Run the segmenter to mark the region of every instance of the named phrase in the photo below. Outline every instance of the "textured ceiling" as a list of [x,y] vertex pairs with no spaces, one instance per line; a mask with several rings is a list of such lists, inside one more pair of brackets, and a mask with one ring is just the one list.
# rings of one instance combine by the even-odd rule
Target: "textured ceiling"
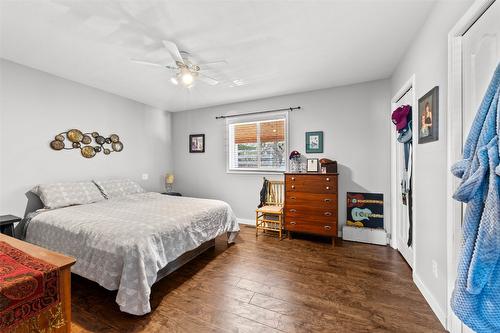
[[[280,1],[132,1],[62,0],[14,1],[2,0],[0,4],[1,34],[0,57],[166,110],[176,111],[368,81],[389,77],[418,30],[423,24],[434,1],[420,0]],[[195,61],[204,62],[224,59],[228,62],[204,68],[207,74],[221,81],[216,87],[199,82],[190,89],[172,85],[169,80],[172,74],[168,69],[141,65],[131,62],[129,58],[140,58],[169,64],[173,61],[162,47],[163,38],[177,43],[180,49],[190,52]]]

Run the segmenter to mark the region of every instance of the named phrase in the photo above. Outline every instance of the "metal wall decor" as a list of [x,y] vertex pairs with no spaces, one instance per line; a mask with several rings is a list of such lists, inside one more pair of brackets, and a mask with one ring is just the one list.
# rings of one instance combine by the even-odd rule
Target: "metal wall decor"
[[[63,150],[80,149],[82,156],[86,158],[92,158],[98,153],[102,152],[106,155],[108,155],[112,152],[121,152],[123,149],[123,144],[117,134],[112,134],[107,138],[101,135],[97,132],[85,133],[77,129],[72,129],[66,132],[63,132],[55,136],[54,140],[50,142],[50,147],[55,150]],[[67,141],[70,146],[65,146]],[[95,145],[92,144],[94,140]]]

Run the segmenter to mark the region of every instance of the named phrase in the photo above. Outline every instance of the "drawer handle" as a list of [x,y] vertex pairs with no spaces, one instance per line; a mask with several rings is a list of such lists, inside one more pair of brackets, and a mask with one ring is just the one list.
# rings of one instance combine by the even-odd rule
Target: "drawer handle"
[[333,214],[330,212],[325,212],[324,215],[326,216],[330,216]]
[[290,212],[294,212],[292,213],[296,212],[296,209],[290,209]]
[[332,202],[332,199],[326,198],[325,197],[324,202]]
[[331,178],[326,178],[326,182],[327,180],[329,183],[330,179]]
[[295,225],[297,223],[295,221],[291,221],[290,223],[291,225]]
[[330,190],[330,187],[328,186],[327,185],[326,190]]
[[323,227],[327,230],[330,230],[331,228],[332,227],[327,225]]
[[290,199],[295,200],[296,200],[296,197],[290,197]]
[[295,186],[293,185],[290,187],[293,189],[295,189]]
[[295,177],[292,177],[291,180],[294,181],[295,179]]

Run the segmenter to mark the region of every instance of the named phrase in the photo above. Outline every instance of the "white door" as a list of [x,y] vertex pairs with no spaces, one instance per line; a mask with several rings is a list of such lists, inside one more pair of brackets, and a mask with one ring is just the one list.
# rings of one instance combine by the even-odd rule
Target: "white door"
[[[472,26],[463,36],[463,81],[462,85],[463,97],[463,139],[464,143],[469,132],[470,128],[496,67],[500,61],[500,1],[496,0],[488,9]],[[474,332],[463,324],[462,332]]]
[[[402,143],[397,142],[396,145],[396,198],[395,196],[396,204],[396,221],[397,225],[396,229],[397,235],[397,246],[399,251],[409,265],[413,268],[413,251],[412,246],[408,246],[408,242],[410,229],[409,210],[409,206],[404,204],[403,205],[402,196],[401,185],[405,170],[404,147]],[[412,87],[394,104],[393,110],[402,105],[409,105],[413,107],[414,92]],[[412,168],[412,159],[408,162],[410,172]],[[393,135],[393,139],[396,140],[397,135]],[[392,130],[395,131],[395,126],[392,126]]]

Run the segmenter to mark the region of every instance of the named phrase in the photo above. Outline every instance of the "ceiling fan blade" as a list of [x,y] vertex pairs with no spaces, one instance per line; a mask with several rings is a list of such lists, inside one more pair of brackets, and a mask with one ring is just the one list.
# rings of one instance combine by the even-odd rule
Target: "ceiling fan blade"
[[213,86],[218,84],[220,82],[215,79],[205,75],[201,73],[198,73],[198,79],[203,82]]
[[140,64],[152,66],[166,68],[172,70],[177,70],[178,68],[173,66],[158,64],[160,63],[156,63],[145,60],[137,59],[131,58],[133,59],[130,59],[132,62]]
[[175,43],[169,41],[163,40],[163,44],[175,62],[179,62],[183,64],[184,64],[184,61],[182,57],[178,48]]
[[140,64],[153,66],[160,67],[167,67],[161,64],[151,62],[146,60],[136,59],[133,58],[129,60],[133,61],[132,62]]
[[204,66],[218,65],[226,65],[229,63],[225,60],[217,60],[219,61],[214,61],[203,63],[197,64],[202,70]]

